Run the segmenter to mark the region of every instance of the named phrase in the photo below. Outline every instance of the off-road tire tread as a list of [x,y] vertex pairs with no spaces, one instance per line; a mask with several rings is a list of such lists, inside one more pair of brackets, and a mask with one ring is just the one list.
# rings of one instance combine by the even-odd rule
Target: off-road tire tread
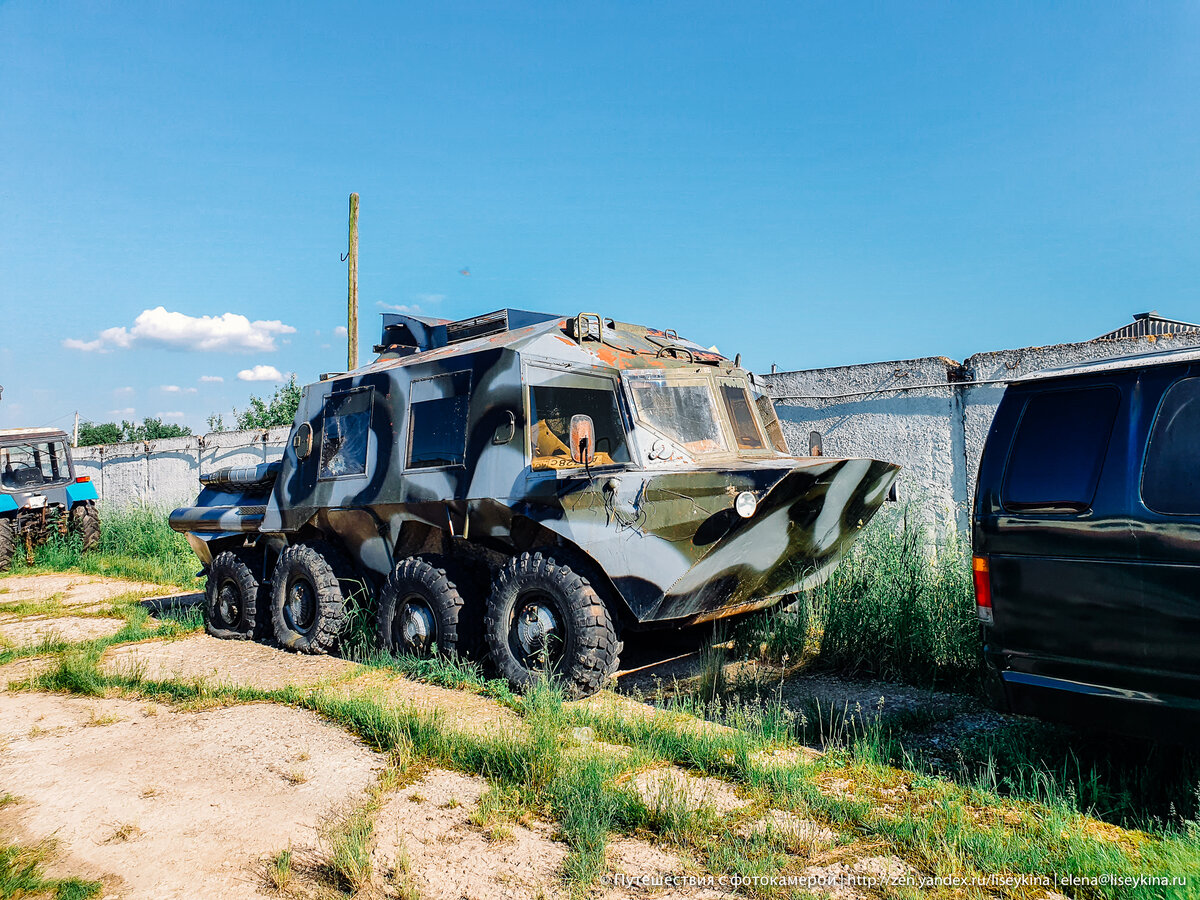
[[70,509],[70,526],[72,531],[80,536],[83,553],[90,552],[100,544],[101,531],[99,511],[94,502],[86,501],[77,504]]
[[487,600],[491,587],[491,576],[486,566],[470,558],[444,554],[424,553],[417,556],[435,567],[444,570],[448,579],[455,588],[462,602],[458,615],[456,630],[456,653],[461,658],[475,659],[484,654],[484,620]]
[[17,548],[17,537],[15,523],[11,517],[0,518],[0,571],[7,571],[10,567]]
[[[290,545],[280,553],[272,576],[271,615],[275,639],[282,647],[309,654],[327,654],[334,648],[347,617],[346,602],[342,593],[337,572],[343,561],[339,553],[331,547],[322,543]],[[315,591],[317,617],[314,629],[307,634],[292,632],[287,626],[283,615],[290,570],[298,566],[307,569]]]
[[[207,633],[217,638],[232,640],[248,640],[254,638],[259,618],[258,606],[261,595],[260,585],[251,568],[242,556],[232,551],[225,551],[218,554],[209,566],[203,606],[206,629]],[[234,629],[220,628],[213,622],[218,589],[221,579],[221,571],[226,568],[231,569],[232,580],[237,584],[242,600],[241,627]]]
[[618,638],[612,613],[587,578],[542,551],[522,553],[510,559],[496,575],[487,605],[484,630],[490,657],[501,674],[517,689],[527,688],[535,679],[537,674],[526,669],[513,655],[509,646],[508,631],[517,597],[523,586],[531,582],[556,596],[565,619],[566,645],[559,675],[564,692],[570,697],[585,697],[598,691],[616,671],[622,646]]
[[380,594],[376,618],[377,632],[382,646],[394,653],[395,649],[391,644],[392,626],[399,598],[410,591],[413,585],[423,588],[437,621],[437,651],[440,656],[458,655],[459,651],[459,625],[465,603],[456,585],[449,577],[446,569],[425,558],[415,556],[405,558],[396,564]]

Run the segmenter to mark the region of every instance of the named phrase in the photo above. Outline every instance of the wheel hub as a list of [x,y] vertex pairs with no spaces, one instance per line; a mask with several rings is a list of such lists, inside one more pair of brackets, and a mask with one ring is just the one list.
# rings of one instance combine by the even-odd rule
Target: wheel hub
[[556,611],[552,606],[542,600],[532,600],[522,607],[515,618],[516,642],[526,663],[548,664],[557,649],[561,647],[562,640],[561,627]]
[[311,628],[316,616],[316,605],[314,592],[309,584],[303,580],[297,580],[289,588],[286,608],[291,627],[298,632],[306,632]]
[[393,632],[400,647],[416,655],[425,655],[429,653],[436,638],[436,622],[431,609],[423,601],[411,599],[405,602],[397,613],[393,628]]
[[217,596],[216,611],[225,626],[230,627],[236,626],[240,619],[240,603],[239,593],[234,585],[227,583],[220,586]]

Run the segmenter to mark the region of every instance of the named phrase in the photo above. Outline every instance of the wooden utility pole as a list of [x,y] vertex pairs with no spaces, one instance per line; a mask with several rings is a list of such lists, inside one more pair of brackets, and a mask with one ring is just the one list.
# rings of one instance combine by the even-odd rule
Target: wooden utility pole
[[358,363],[358,222],[359,194],[351,193],[349,199],[349,237],[348,260],[348,322],[347,326],[348,354],[348,371],[356,370]]
[[80,417],[78,411],[75,411],[74,418],[73,438],[72,445],[74,447],[78,447]]

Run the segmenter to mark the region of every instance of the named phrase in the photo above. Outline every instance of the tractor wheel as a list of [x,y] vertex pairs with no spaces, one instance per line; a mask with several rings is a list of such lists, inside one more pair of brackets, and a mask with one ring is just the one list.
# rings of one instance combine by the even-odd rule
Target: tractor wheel
[[81,502],[72,507],[70,511],[70,527],[72,531],[80,536],[83,552],[89,552],[98,546],[100,539],[100,518],[98,509],[93,502]]
[[445,570],[420,557],[409,557],[396,564],[380,595],[377,612],[377,627],[381,645],[391,653],[428,657],[436,651],[440,656],[458,655],[460,651],[459,625],[465,601]]
[[209,634],[222,639],[252,639],[255,635],[259,614],[260,585],[254,573],[243,558],[235,552],[225,551],[216,556],[209,568],[204,601],[206,629]]
[[346,603],[334,565],[338,558],[335,551],[322,545],[297,544],[288,547],[280,554],[272,576],[271,612],[275,639],[284,647],[308,654],[326,654],[333,649],[347,616]]
[[6,571],[10,568],[12,559],[17,549],[17,537],[14,519],[10,517],[0,518],[0,571]]
[[515,689],[528,688],[543,672],[558,681],[570,697],[588,696],[600,689],[616,669],[621,647],[610,610],[586,578],[542,552],[525,553],[510,560],[496,576],[487,605],[485,636],[491,660]]

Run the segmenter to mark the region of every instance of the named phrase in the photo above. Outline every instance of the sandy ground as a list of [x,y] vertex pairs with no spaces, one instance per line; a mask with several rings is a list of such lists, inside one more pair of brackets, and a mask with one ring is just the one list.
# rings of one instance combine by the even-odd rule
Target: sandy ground
[[[0,834],[26,844],[52,837],[59,843],[49,874],[103,880],[111,898],[259,897],[268,892],[264,862],[283,848],[293,847],[299,860],[321,860],[319,830],[337,811],[361,803],[385,760],[344,731],[305,711],[265,703],[189,712],[142,701],[79,698],[35,693],[0,693],[0,788],[21,798],[0,809]],[[528,820],[493,832],[470,822],[487,782],[474,776],[436,769],[384,798],[376,824],[373,852],[379,892],[396,897],[409,886],[426,898],[561,897],[561,865],[567,851],[554,824]],[[106,671],[272,689],[292,685],[380,697],[392,705],[439,712],[448,727],[489,734],[522,727],[513,711],[478,695],[415,682],[334,658],[296,654],[261,645],[198,635],[175,641],[152,641],[112,648],[104,656]],[[724,781],[664,765],[630,775],[624,782],[651,806],[669,797],[726,817],[744,837],[766,829],[788,836],[815,875],[837,875],[890,870],[904,863],[869,848],[836,847],[833,832],[790,812],[754,809]],[[120,620],[59,614],[16,618],[3,612],[5,601],[58,598],[91,610],[131,590],[162,597],[160,587],[81,576],[0,578],[0,631],[14,641],[69,619],[97,628],[120,628]],[[699,874],[702,868],[682,851],[634,838],[614,838],[607,849],[608,875],[596,891],[605,900],[729,897],[718,890],[631,884],[630,877]],[[580,703],[595,712],[658,717],[682,729],[723,729],[688,717],[656,711],[634,699],[609,692]],[[0,687],[32,676],[56,660],[41,656],[0,666]],[[587,728],[576,730],[573,752],[627,754],[628,748],[605,745]],[[795,750],[763,756],[762,765],[789,764],[811,752]],[[839,889],[835,897],[858,897],[852,889]]]
[[187,589],[144,582],[136,582],[107,577],[76,574],[46,574],[42,575],[13,575],[0,577],[0,613],[5,604],[41,600],[58,595],[63,605],[93,607],[111,600],[115,597],[132,593],[148,598],[157,598],[184,595],[190,593]]
[[25,693],[0,695],[0,732],[6,747],[0,754],[0,784],[20,797],[20,802],[0,810],[0,822],[32,842],[54,836],[61,852],[50,869],[57,874],[105,880],[107,897],[155,900],[198,897],[249,898],[260,896],[262,859],[289,845],[315,845],[317,827],[330,808],[363,794],[384,760],[347,734],[304,711],[274,705],[256,704],[197,712],[175,712],[164,706],[112,699],[97,700]]
[[91,640],[116,634],[126,624],[123,619],[95,617],[65,616],[43,616],[19,618],[14,616],[0,616],[0,646],[21,647],[38,644],[48,640],[58,640],[70,643]]
[[250,641],[219,640],[206,634],[200,634],[180,640],[167,642],[152,641],[112,648],[105,655],[101,668],[112,674],[139,672],[148,679],[204,680],[214,685],[242,685],[271,690],[291,685],[311,685],[343,677],[361,667],[351,662],[328,656],[314,656],[283,651]]

